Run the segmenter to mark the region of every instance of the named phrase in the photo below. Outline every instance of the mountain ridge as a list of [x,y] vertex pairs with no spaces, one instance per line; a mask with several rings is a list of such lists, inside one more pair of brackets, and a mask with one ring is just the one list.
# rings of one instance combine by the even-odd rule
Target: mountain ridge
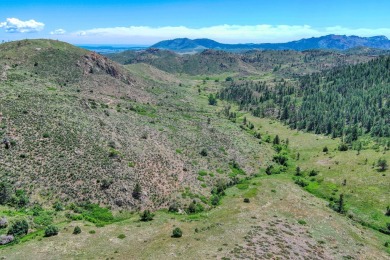
[[312,49],[323,49],[346,50],[358,47],[365,47],[383,49],[390,49],[390,40],[385,36],[362,37],[353,35],[351,36],[330,34],[325,36],[306,38],[294,41],[283,43],[250,43],[228,44],[222,43],[209,39],[203,38],[199,39],[179,38],[159,42],[151,46],[151,48],[167,49],[178,52],[186,52],[201,51],[205,49],[215,49],[229,51],[241,51],[257,49],[266,50],[296,50],[300,51]]

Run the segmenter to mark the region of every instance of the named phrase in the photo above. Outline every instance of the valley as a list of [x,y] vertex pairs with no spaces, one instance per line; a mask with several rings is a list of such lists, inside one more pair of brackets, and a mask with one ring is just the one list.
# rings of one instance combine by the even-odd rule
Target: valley
[[[359,53],[347,55],[328,51],[256,51],[243,54],[235,54],[209,50],[188,57],[162,50],[152,49],[108,55],[112,60],[58,41],[28,40],[0,45],[0,54],[2,77],[0,84],[0,136],[9,140],[10,148],[2,147],[0,151],[0,171],[2,183],[11,187],[1,189],[11,197],[0,209],[0,217],[5,216],[9,223],[26,218],[30,226],[29,234],[8,245],[0,246],[0,255],[10,259],[25,259],[32,255],[37,259],[75,258],[153,259],[181,258],[190,259],[386,259],[390,255],[388,228],[390,217],[386,215],[390,194],[390,175],[387,169],[381,170],[378,160],[390,161],[388,132],[364,132],[365,126],[359,125],[359,133],[353,141],[346,142],[347,133],[342,130],[334,135],[306,127],[294,128],[286,118],[281,118],[284,103],[277,101],[276,97],[291,98],[295,95],[275,92],[283,82],[295,89],[304,75],[374,64],[376,57]],[[385,130],[389,119],[389,77],[382,73],[383,77],[372,85],[374,90],[379,89],[382,107],[377,107],[381,117],[373,121]],[[236,85],[250,86],[248,82],[256,83],[265,82],[269,87],[269,92],[240,92],[242,87],[237,87],[237,96],[223,98],[221,93]],[[263,94],[277,96],[269,102],[274,112],[255,115],[252,108],[262,103],[248,97],[258,98]],[[43,232],[50,224],[60,228],[57,236],[48,237]],[[152,221],[140,222],[140,215],[150,209],[155,215]],[[171,238],[172,231],[177,226],[184,232],[181,238]],[[303,92],[293,93],[299,97],[294,104],[301,104]],[[82,229],[80,235],[71,234],[77,225]],[[338,149],[344,142],[348,147],[347,152]],[[332,84],[323,80],[323,87]],[[363,144],[357,148],[355,141]]]

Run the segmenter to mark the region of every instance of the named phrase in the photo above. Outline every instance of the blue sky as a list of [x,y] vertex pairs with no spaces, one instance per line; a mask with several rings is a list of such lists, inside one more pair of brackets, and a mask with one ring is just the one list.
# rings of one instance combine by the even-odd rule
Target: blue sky
[[192,1],[167,0],[163,1],[149,0],[137,1],[114,0],[110,1],[88,0],[66,0],[58,1],[32,0],[28,1],[20,0],[16,1],[2,0],[0,4],[0,40],[13,40],[29,38],[53,38],[77,44],[152,44],[160,40],[182,37],[197,38],[203,37],[231,43],[246,42],[282,42],[304,38],[329,34],[341,34],[365,36],[382,35],[390,37],[390,21],[388,13],[390,9],[390,1],[384,0],[367,1],[357,0],[265,0],[222,0],[208,1],[204,0]]

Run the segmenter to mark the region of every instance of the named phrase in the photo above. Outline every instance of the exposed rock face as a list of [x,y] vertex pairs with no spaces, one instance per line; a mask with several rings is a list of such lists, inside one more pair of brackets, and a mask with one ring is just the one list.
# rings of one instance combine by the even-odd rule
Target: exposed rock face
[[130,84],[135,83],[129,77],[125,75],[127,73],[122,72],[120,68],[113,62],[106,57],[100,55],[93,52],[89,54],[84,56],[85,62],[84,76],[85,75],[91,73],[99,73],[103,72],[117,79],[118,79],[127,84]]
[[0,245],[4,245],[9,243],[13,241],[14,240],[14,236],[10,235],[1,235],[0,238]]

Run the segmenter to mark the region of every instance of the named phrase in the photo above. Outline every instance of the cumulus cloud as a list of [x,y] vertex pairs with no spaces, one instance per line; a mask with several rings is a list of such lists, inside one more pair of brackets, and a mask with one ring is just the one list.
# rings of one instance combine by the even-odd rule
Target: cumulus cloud
[[34,20],[23,21],[16,18],[7,18],[5,22],[1,22],[0,24],[0,28],[4,28],[7,33],[28,33],[37,32],[43,30],[44,26],[44,23],[38,22]]
[[67,32],[63,29],[57,29],[55,30],[50,32],[51,35],[62,35],[66,33]]
[[146,26],[115,27],[109,28],[98,28],[76,32],[75,35],[88,41],[95,40],[106,42],[111,42],[115,41],[119,42],[136,43],[143,40],[143,43],[153,43],[160,40],[185,37],[192,38],[209,38],[228,43],[243,43],[252,42],[257,43],[272,42],[282,42],[295,40],[303,38],[316,37],[328,34],[340,34],[366,36],[383,35],[390,36],[390,28],[369,29],[365,28],[352,29],[339,26],[319,28],[315,28],[308,25],[270,25],[266,24],[256,25],[224,25],[196,28],[192,28],[181,26],[152,27]]

